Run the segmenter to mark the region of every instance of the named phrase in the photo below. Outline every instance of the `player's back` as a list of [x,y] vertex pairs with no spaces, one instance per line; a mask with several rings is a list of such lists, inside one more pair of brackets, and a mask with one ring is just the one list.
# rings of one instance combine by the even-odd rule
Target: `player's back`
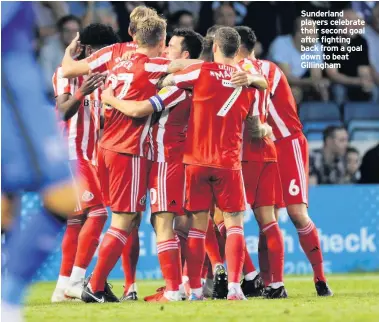
[[[112,70],[106,82],[110,83],[115,92],[116,97],[123,100],[134,100],[141,101],[147,99],[156,94],[156,89],[155,85],[158,80],[166,71],[169,61],[161,58],[150,58],[146,55],[135,53],[130,60],[118,63]],[[149,129],[151,117],[136,118],[132,118],[115,109],[109,107],[105,109],[104,117],[105,115],[104,132],[100,144],[104,148],[117,152],[143,156],[145,148],[144,147],[145,140]]]
[[199,77],[193,88],[193,104],[189,121],[184,159],[184,163],[201,165],[218,168],[240,169],[240,155],[242,139],[243,123],[247,116],[252,100],[251,89],[240,87],[236,88],[230,83],[231,76],[238,68],[228,65],[213,63],[203,63],[200,72]]
[[270,61],[264,60],[259,60],[263,74],[267,77],[269,83],[271,94],[271,98],[269,104],[269,109],[268,122],[273,129],[273,135],[275,140],[289,136],[302,130],[302,126],[297,113],[297,106],[287,79],[282,70],[277,65]]

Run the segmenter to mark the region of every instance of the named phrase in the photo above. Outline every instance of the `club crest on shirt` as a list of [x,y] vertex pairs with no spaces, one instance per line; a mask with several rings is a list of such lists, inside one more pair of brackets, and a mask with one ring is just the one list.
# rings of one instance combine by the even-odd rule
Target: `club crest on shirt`
[[140,203],[139,201],[140,205],[142,205],[142,206],[146,204],[146,195],[145,195],[140,199]]
[[93,193],[90,192],[86,190],[83,194],[82,196],[82,200],[85,202],[87,202],[91,201],[94,197]]

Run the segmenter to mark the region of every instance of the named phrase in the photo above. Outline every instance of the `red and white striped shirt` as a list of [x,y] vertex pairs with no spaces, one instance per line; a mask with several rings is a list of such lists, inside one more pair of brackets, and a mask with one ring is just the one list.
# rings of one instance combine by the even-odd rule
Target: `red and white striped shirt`
[[135,51],[138,47],[135,42],[128,42],[126,43],[118,43],[107,46],[95,52],[86,59],[90,67],[91,71],[103,73],[103,72],[110,71],[114,66],[120,62],[124,53],[130,51]]
[[149,136],[150,148],[148,154],[149,160],[160,162],[183,162],[184,145],[186,138],[187,127],[190,114],[190,108],[192,104],[192,96],[189,92],[174,86],[162,88],[157,95],[160,99],[165,109],[161,112],[157,114],[157,119],[152,121],[153,123],[149,131]]
[[277,65],[270,61],[262,60],[258,60],[261,66],[262,72],[267,78],[270,86],[271,94],[271,98],[269,102],[269,108],[268,123],[273,129],[273,139],[274,141],[291,135],[301,131],[302,127],[300,120],[297,113],[297,106],[287,79],[283,72]]
[[[166,75],[170,60],[162,58],[152,58],[136,52],[129,61],[122,61],[115,66],[108,77],[106,83],[111,85],[117,98],[123,100],[135,100],[139,101],[148,99],[152,96],[156,94],[156,84],[161,76]],[[140,118],[132,118],[111,107],[106,107],[104,114],[105,119],[103,135],[100,144],[102,148],[120,153],[124,153],[133,155],[146,156],[146,140],[150,126],[151,116]]]
[[[243,147],[242,152],[242,161],[250,161],[271,162],[276,161],[277,157],[275,146],[272,140],[267,137],[252,140],[244,123]],[[267,122],[268,111],[270,96],[270,86],[264,90],[254,90],[254,99],[249,114],[251,116],[259,116],[260,120],[262,124]],[[262,74],[261,68],[258,62],[250,59],[244,59],[239,62],[239,66],[244,70],[249,71],[253,74]]]
[[[99,139],[101,104],[101,88],[97,88],[93,93],[85,96],[76,114],[70,118],[67,122],[62,121],[64,136],[67,137],[67,141],[69,154],[69,160],[73,160],[82,159],[90,161],[95,165],[97,162],[97,148]],[[53,75],[53,83],[55,95],[56,97],[63,94],[69,94],[73,95],[82,85],[85,80],[89,76],[81,76],[71,79],[63,78],[61,67],[59,67]]]

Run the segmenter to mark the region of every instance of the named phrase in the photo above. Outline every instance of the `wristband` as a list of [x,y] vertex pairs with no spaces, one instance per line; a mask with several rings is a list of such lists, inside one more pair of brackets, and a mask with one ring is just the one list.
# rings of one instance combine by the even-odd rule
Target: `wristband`
[[78,101],[82,101],[83,100],[85,96],[81,91],[79,88],[75,93],[74,96]]
[[152,109],[153,107],[154,112],[160,112],[164,110],[165,110],[164,102],[162,100],[159,95],[156,95],[149,98],[149,101],[152,105]]

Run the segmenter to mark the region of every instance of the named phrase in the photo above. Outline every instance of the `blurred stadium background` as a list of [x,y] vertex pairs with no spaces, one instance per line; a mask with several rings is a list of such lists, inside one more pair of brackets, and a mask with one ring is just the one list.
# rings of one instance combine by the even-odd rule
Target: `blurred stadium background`
[[[283,41],[282,52],[294,50],[288,41],[299,35],[293,23],[302,10],[340,11],[345,8],[353,8],[358,15],[366,20],[366,32],[359,40],[369,49],[359,55],[354,56],[348,64],[355,67],[355,72],[346,76],[357,79],[361,77],[357,71],[360,66],[368,67],[371,76],[357,86],[351,88],[335,81],[323,70],[321,80],[313,82],[310,71],[304,69],[299,71],[290,67],[296,62],[283,60],[279,63],[288,65],[287,74],[297,85],[290,81],[299,107],[299,112],[310,147],[311,170],[310,213],[320,230],[327,272],[379,271],[379,103],[378,99],[379,85],[379,4],[374,2],[337,2],[323,1],[295,2],[255,1],[221,2],[217,1],[199,2],[156,1],[144,3],[154,8],[168,19],[170,31],[178,27],[192,27],[204,36],[207,29],[215,23],[231,26],[248,25],[255,30],[259,43],[256,49],[257,56],[261,58],[282,57],[275,50],[275,42]],[[37,20],[36,36],[34,45],[36,56],[45,77],[47,92],[53,103],[51,78],[56,67],[60,64],[65,47],[82,27],[94,22],[100,22],[112,25],[118,31],[122,41],[130,41],[127,29],[129,22],[129,14],[136,5],[143,5],[144,1],[112,2],[47,1],[34,3]],[[138,269],[140,278],[152,279],[161,278],[155,247],[154,235],[149,224],[149,213],[146,213],[140,230],[141,252]],[[302,274],[312,272],[298,244],[296,233],[284,211],[280,219],[285,238],[287,274]],[[36,194],[25,194],[22,199],[22,217],[20,221],[21,230],[24,222],[33,218],[33,213],[41,204]],[[37,280],[54,280],[58,275],[60,259],[59,248],[38,274]],[[256,258],[258,229],[252,220],[251,213],[246,214],[246,235],[250,253]],[[112,278],[123,278],[119,264],[112,273]],[[299,85],[298,79],[309,79],[308,85]],[[354,183],[369,183],[374,185],[350,185]],[[320,81],[327,90],[320,91]]]

